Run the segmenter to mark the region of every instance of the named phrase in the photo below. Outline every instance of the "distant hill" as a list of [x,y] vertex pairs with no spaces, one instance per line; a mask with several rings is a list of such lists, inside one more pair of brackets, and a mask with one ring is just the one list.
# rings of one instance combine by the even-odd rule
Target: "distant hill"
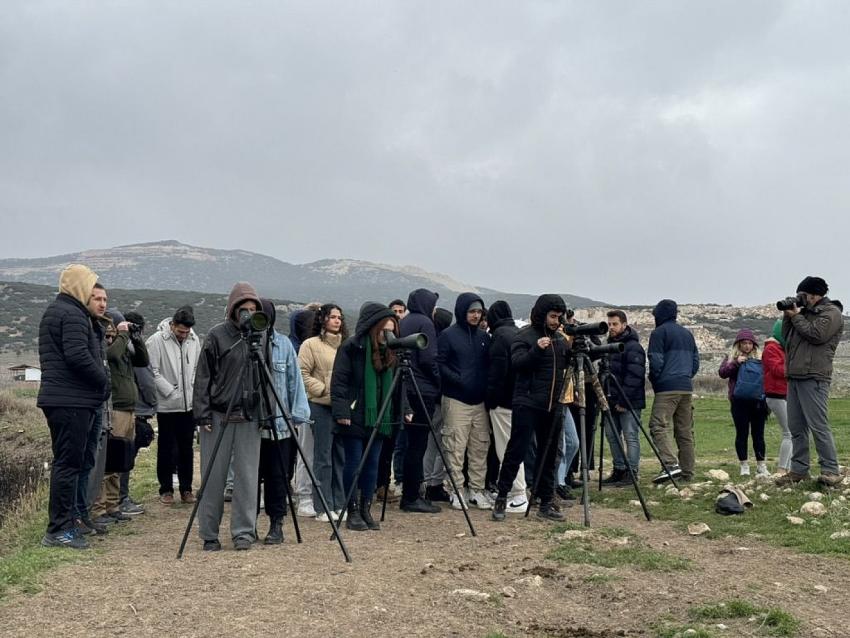
[[[410,266],[395,266],[348,259],[335,260],[327,259],[301,265],[290,264],[268,256],[242,250],[220,250],[191,246],[175,241],[161,241],[34,259],[0,259],[0,281],[16,281],[56,286],[59,272],[69,263],[84,263],[96,270],[106,288],[201,291],[226,294],[237,280],[251,281],[263,295],[303,301],[334,301],[347,310],[358,309],[365,300],[388,302],[395,298],[406,299],[409,292],[417,288],[427,288],[440,293],[440,307],[453,309],[457,294],[464,291],[478,292],[488,305],[499,298],[510,302],[518,316],[528,315],[536,297],[532,295],[507,293],[462,283],[447,275],[432,273]],[[565,301],[574,308],[601,305],[599,301],[564,293]]]

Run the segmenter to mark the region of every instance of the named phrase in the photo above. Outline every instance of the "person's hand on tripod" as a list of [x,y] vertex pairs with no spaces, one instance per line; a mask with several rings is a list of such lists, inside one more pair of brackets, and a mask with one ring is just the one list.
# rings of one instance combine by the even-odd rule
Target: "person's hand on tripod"
[[413,419],[413,413],[409,413],[404,415],[404,419],[405,423],[412,423]]
[[615,405],[615,410],[619,413],[625,413],[627,409],[620,405]]

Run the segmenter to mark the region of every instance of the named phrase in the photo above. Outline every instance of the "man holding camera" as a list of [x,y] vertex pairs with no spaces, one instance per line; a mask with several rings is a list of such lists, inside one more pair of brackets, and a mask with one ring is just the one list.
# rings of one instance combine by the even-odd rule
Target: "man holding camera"
[[782,334],[785,339],[786,363],[786,375],[788,379],[787,406],[789,428],[792,436],[792,458],[790,471],[776,480],[776,485],[785,486],[808,479],[810,466],[809,433],[813,435],[821,472],[817,482],[832,488],[841,482],[836,449],[828,419],[828,399],[835,353],[843,332],[843,318],[840,308],[827,297],[828,287],[823,278],[808,276],[797,286],[797,298],[784,300],[776,305],[784,312]]

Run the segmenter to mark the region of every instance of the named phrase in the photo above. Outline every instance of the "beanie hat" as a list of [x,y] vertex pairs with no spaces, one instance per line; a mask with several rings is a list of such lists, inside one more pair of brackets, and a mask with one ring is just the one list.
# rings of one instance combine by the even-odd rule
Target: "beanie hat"
[[780,344],[784,349],[785,344],[785,340],[782,334],[782,327],[783,323],[782,319],[777,319],[773,325],[772,334],[773,338],[780,343]]
[[807,276],[797,287],[797,291],[820,296],[825,296],[828,291],[828,286],[826,282],[823,278],[811,276]]
[[112,321],[115,326],[125,321],[125,318],[121,312],[116,308],[111,308],[106,311],[105,315]]
[[739,330],[737,334],[735,339],[734,344],[747,340],[752,342],[756,346],[758,346],[758,342],[752,330],[748,328],[744,328]]
[[195,319],[192,306],[187,305],[179,308],[175,313],[172,319],[172,323],[183,325],[190,327],[194,326],[195,322]]
[[467,308],[467,312],[475,310],[479,310],[483,311],[484,307],[482,303],[481,302],[476,300],[471,303]]
[[145,319],[140,313],[133,311],[130,312],[126,313],[125,317],[128,322],[132,323],[144,328],[145,324]]

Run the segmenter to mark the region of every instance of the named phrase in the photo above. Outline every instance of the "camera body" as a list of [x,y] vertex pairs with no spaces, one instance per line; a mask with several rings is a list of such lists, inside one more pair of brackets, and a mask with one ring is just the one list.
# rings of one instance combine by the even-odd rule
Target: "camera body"
[[806,305],[806,299],[802,292],[793,297],[787,297],[776,302],[776,306],[777,310],[782,311],[793,309],[796,305],[797,308],[804,308]]
[[132,322],[128,322],[128,330],[131,337],[138,337],[141,335],[143,328],[141,325]]

